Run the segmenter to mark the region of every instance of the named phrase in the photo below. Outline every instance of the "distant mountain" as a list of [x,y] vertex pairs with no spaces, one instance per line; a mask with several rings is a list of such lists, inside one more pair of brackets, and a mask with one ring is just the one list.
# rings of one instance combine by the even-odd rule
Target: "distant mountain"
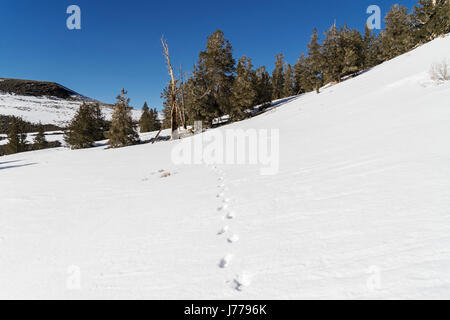
[[63,99],[76,98],[81,98],[86,99],[86,98],[74,91],[54,82],[37,81],[33,80],[13,79],[8,79],[0,78],[0,92],[5,93],[27,96],[34,96],[38,97],[43,96],[54,97]]
[[[29,122],[36,123],[49,124],[59,126],[64,126],[73,116],[81,104],[85,101],[92,102],[96,100],[87,97],[57,83],[41,81],[17,79],[10,79],[0,78],[0,115],[18,116]],[[113,110],[111,105],[97,101],[101,106],[104,114],[107,119],[111,117]],[[133,110],[133,119],[138,120],[142,111]]]

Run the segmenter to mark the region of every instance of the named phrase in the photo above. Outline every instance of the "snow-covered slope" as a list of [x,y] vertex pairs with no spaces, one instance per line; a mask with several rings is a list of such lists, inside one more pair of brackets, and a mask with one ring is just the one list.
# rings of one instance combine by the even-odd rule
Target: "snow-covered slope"
[[[66,125],[72,118],[82,103],[81,99],[68,100],[54,97],[45,97],[25,96],[10,94],[0,93],[0,115],[10,115],[22,117],[25,120],[34,123],[52,124],[62,126]],[[103,104],[102,110],[106,118],[110,119],[114,109]],[[133,117],[136,121],[140,118],[141,112],[137,110],[133,110]]]
[[0,157],[0,298],[204,298],[217,299],[288,298],[450,298],[450,83],[436,84],[431,82],[428,71],[432,63],[450,57],[450,37],[438,39],[355,78],[323,90],[321,94],[310,93],[258,117],[218,129],[280,129],[280,171],[274,175],[261,175],[259,166],[243,165],[189,165],[177,166],[172,161],[171,152],[180,142],[165,142],[113,150],[99,148],[77,151],[57,149]]

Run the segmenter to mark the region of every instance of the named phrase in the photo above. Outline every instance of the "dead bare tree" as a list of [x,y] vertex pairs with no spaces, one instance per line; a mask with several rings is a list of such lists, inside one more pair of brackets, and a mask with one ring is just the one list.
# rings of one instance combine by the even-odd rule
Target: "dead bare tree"
[[170,58],[169,49],[166,40],[162,36],[161,40],[163,47],[169,74],[170,78],[170,90],[169,95],[170,93],[171,113],[171,138],[174,139],[178,138],[178,131],[179,125],[178,121],[179,109],[177,99],[177,82],[175,78]]

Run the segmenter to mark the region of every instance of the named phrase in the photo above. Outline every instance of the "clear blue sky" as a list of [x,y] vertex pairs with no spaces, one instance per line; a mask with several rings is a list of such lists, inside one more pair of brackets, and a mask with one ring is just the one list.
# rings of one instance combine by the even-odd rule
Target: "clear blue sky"
[[[383,16],[393,3],[403,4],[409,8],[416,4],[416,0],[343,0],[339,1],[323,0],[308,1],[278,0],[201,1],[191,0],[155,1],[127,0],[0,0],[0,77],[53,81],[60,83],[84,95],[106,102],[112,103],[122,87],[128,90],[132,105],[140,109],[146,100],[151,107],[161,108],[160,94],[168,79],[161,48],[160,39],[163,34],[168,40],[174,64],[190,71],[197,60],[199,51],[204,49],[208,35],[218,29],[222,29],[233,46],[235,58],[246,55],[252,58],[255,66],[265,65],[272,71],[275,55],[281,52],[285,55],[288,62],[293,64],[301,52],[305,51],[314,27],[321,33],[335,21],[341,26],[345,21],[352,27],[363,30],[367,18],[366,9],[369,5],[375,4],[381,7]],[[69,31],[66,27],[67,7],[73,4],[80,6],[82,15],[82,30]]]

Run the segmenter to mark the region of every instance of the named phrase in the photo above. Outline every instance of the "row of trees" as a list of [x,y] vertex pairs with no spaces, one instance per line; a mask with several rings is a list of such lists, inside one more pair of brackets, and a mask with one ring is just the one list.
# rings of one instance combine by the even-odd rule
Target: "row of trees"
[[10,123],[8,135],[7,134],[8,143],[0,148],[0,155],[7,154],[13,154],[21,152],[44,149],[54,147],[60,146],[60,142],[48,142],[46,139],[43,125],[39,125],[39,129],[33,140],[32,144],[27,141],[26,127],[23,125],[27,123],[20,118],[16,117],[12,117]]
[[136,125],[133,121],[129,104],[130,100],[127,96],[127,92],[123,89],[117,97],[111,122],[106,121],[101,111],[99,103],[83,103],[68,126],[64,136],[65,142],[73,149],[89,148],[94,146],[95,142],[107,138],[108,144],[111,148],[116,148],[133,145],[139,142],[139,137]]
[[308,53],[306,57],[302,55],[295,66],[294,78],[296,91],[306,92],[314,88],[317,92],[322,84],[332,82],[339,82],[346,76],[362,71],[398,56],[422,44],[450,31],[450,0],[420,0],[410,14],[405,6],[396,4],[391,7],[385,18],[385,28],[380,33],[376,34],[366,25],[364,34],[360,34],[356,29],[351,29],[346,25],[340,28],[333,24],[324,34],[324,38],[321,44],[316,28],[308,46]]
[[[248,109],[257,105],[269,105],[272,100],[272,86],[269,74],[264,67],[254,69],[251,59],[245,56],[239,59],[237,63],[233,57],[231,44],[225,39],[222,31],[218,30],[208,38],[206,49],[200,53],[198,62],[195,66],[191,77],[185,82],[182,77],[176,81],[176,93],[177,105],[181,107],[181,113],[184,118],[184,124],[192,124],[195,120],[203,121],[206,125],[211,124],[212,120],[223,115],[229,115],[233,121],[244,118]],[[164,99],[163,106],[164,119],[163,124],[165,128],[170,126],[170,114],[172,103],[171,84],[163,90],[161,97]]]
[[[191,124],[197,120],[203,121],[205,126],[210,126],[213,119],[226,115],[230,116],[231,120],[239,120],[245,117],[249,108],[259,105],[268,105],[273,100],[313,91],[320,92],[320,88],[326,83],[338,83],[347,76],[355,74],[393,58],[441,35],[450,32],[450,0],[420,0],[410,14],[406,7],[396,4],[391,7],[385,18],[385,29],[376,35],[367,25],[363,34],[345,25],[339,28],[335,24],[324,32],[323,40],[321,40],[317,29],[314,30],[308,48],[307,54],[301,54],[294,67],[285,62],[282,54],[277,55],[273,72],[269,74],[265,67],[254,69],[250,58],[245,56],[236,61],[233,57],[231,43],[226,40],[222,31],[218,30],[208,38],[205,50],[200,52],[198,61],[194,66],[192,74],[185,82],[182,76],[176,83],[177,103],[186,117],[186,123]],[[170,119],[169,113],[172,100],[170,84],[161,95],[164,100],[164,113],[165,119]],[[168,128],[170,123],[166,120],[163,125]]]
[[[117,98],[111,122],[104,119],[99,103],[83,103],[79,108],[64,132],[64,141],[73,149],[80,149],[93,147],[95,142],[107,138],[110,147],[115,148],[127,146],[135,144],[139,142],[139,138],[137,127],[132,118],[131,109],[129,105],[130,99],[126,97],[127,92],[123,89],[121,93]],[[27,136],[25,132],[25,126],[26,122],[17,117],[12,117],[9,125],[8,142],[5,146],[1,148],[1,154],[11,154],[28,151],[60,146],[60,142],[55,142],[49,143],[46,139],[44,131],[44,126],[40,125],[39,130],[34,139],[32,144],[27,143]],[[140,132],[150,132],[160,130],[161,126],[156,109],[149,109],[147,103],[145,103],[140,121],[139,120]]]

